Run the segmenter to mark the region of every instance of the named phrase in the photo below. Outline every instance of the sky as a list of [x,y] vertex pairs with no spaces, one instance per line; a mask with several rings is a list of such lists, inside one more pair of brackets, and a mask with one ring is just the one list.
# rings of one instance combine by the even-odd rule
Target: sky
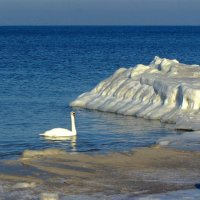
[[0,0],[0,25],[200,25],[200,0]]

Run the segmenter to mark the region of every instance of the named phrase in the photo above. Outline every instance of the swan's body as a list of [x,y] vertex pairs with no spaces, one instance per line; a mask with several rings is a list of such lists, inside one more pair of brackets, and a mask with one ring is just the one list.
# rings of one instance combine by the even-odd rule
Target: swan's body
[[77,134],[75,124],[75,112],[71,112],[71,129],[73,130],[69,130],[64,128],[55,128],[47,131],[39,135],[50,137],[66,137],[75,136]]
[[67,129],[63,128],[55,128],[47,131],[40,135],[52,137],[60,137],[69,136],[73,136],[77,134],[75,134],[71,131]]

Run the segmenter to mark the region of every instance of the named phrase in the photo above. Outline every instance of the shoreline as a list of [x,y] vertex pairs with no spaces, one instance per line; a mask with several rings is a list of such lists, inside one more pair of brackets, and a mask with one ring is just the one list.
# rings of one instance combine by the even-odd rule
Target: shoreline
[[[3,184],[0,193],[9,193],[12,191],[25,192],[30,189],[33,196],[48,192],[61,195],[93,195],[97,194],[108,195],[125,195],[127,194],[135,196],[147,195],[163,193],[173,191],[197,188],[200,178],[200,152],[184,151],[161,147],[157,145],[149,148],[143,148],[125,153],[110,153],[106,155],[88,155],[80,153],[76,154],[70,154],[64,151],[56,149],[49,149],[42,151],[25,151],[20,159],[14,160],[1,161],[0,168],[0,182]],[[21,184],[21,186],[15,186]]]

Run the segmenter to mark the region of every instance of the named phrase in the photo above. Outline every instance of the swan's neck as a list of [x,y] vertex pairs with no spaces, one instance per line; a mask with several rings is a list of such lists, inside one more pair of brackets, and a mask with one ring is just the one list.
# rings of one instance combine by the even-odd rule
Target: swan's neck
[[75,120],[75,118],[72,114],[71,117],[71,128],[72,132],[76,134]]

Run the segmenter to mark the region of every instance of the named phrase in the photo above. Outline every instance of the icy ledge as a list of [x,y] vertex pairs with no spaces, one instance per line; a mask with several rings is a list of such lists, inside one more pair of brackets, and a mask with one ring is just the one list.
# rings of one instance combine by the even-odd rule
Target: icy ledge
[[200,130],[200,65],[188,65],[180,63],[176,60],[163,59],[156,56],[153,61],[148,65],[144,65],[140,64],[128,69],[124,68],[118,69],[113,75],[99,83],[94,89],[81,95],[69,105],[85,108],[117,113],[125,115],[131,115],[151,119],[157,119],[169,123],[175,123],[178,129]]

